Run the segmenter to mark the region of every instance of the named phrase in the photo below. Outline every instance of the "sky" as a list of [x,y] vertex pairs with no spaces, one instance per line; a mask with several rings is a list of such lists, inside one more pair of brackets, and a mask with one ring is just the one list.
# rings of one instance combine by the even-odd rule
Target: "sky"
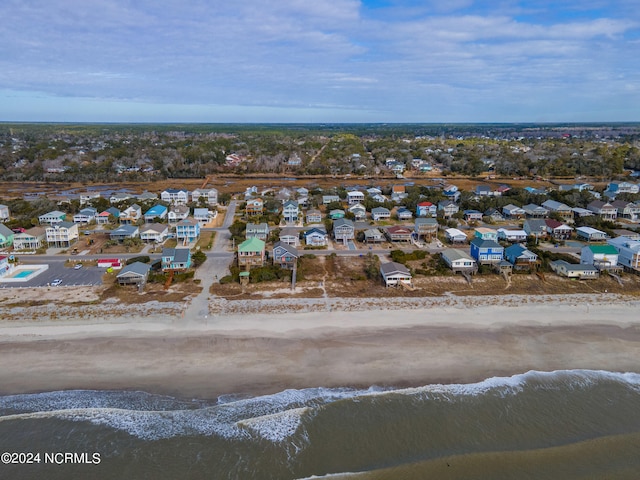
[[0,13],[0,121],[87,122],[340,123],[543,122],[595,122],[640,121],[640,11],[637,0],[419,0],[1,0]]

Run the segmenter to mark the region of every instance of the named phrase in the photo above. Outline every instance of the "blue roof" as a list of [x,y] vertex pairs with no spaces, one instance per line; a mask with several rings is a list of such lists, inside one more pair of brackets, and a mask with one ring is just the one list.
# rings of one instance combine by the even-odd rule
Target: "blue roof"
[[523,252],[527,250],[526,248],[518,244],[515,244],[510,246],[505,249],[505,255],[509,257],[513,256],[516,257],[520,256]]
[[492,240],[484,240],[480,238],[476,237],[470,243],[475,246],[479,248],[480,248],[503,249],[504,251],[503,247],[498,243]]
[[305,237],[306,236],[315,233],[317,233],[323,235],[327,235],[327,234],[326,230],[320,228],[314,227],[304,232]]
[[160,215],[165,212],[167,211],[167,207],[163,205],[158,204],[150,208],[145,214],[146,215]]

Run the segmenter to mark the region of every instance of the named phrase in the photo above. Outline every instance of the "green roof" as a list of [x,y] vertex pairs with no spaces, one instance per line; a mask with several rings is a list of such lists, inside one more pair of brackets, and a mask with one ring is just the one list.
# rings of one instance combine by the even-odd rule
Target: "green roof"
[[616,249],[613,246],[609,245],[591,245],[590,247],[589,245],[590,250],[595,254],[597,254],[614,255],[618,253]]
[[257,252],[265,250],[265,242],[255,237],[253,237],[248,239],[241,243],[238,247],[238,252]]

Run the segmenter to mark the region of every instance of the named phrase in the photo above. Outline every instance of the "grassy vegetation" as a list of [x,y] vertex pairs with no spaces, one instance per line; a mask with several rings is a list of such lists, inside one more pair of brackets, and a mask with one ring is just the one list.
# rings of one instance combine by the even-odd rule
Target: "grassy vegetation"
[[210,250],[213,245],[215,237],[215,232],[206,232],[200,236],[196,244],[195,248],[203,250]]

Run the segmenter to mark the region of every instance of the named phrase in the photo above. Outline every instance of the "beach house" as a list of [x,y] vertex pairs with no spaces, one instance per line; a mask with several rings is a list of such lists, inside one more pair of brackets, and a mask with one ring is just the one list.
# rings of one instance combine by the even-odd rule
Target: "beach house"
[[272,252],[272,260],[274,265],[289,270],[293,270],[300,255],[297,249],[293,246],[281,241],[279,241],[274,244]]
[[297,222],[299,218],[300,211],[298,202],[294,200],[288,200],[284,202],[283,209],[283,218],[285,222]]
[[299,234],[297,230],[293,228],[283,228],[279,234],[279,241],[286,244],[296,247],[299,245],[300,241]]
[[0,248],[4,248],[8,247],[12,245],[14,240],[14,232],[3,224],[0,224]]
[[586,279],[594,279],[599,277],[599,271],[595,266],[586,264],[571,264],[563,260],[550,261],[549,265],[552,271],[556,273],[557,275],[569,278]]
[[371,216],[374,221],[377,221],[390,219],[391,215],[390,210],[384,207],[376,207],[371,210]]
[[134,204],[124,210],[121,214],[119,218],[120,223],[125,225],[130,224],[134,224],[138,222],[142,217],[142,211],[140,205]]
[[569,239],[573,231],[573,228],[561,222],[554,219],[545,219],[545,223],[547,227],[547,232],[551,237],[555,239],[562,240]]
[[563,203],[553,200],[547,200],[541,204],[542,206],[551,212],[554,212],[564,218],[569,219],[573,217],[573,213],[571,207]]
[[468,222],[474,222],[481,221],[483,216],[482,212],[479,211],[474,209],[464,210],[464,220]]
[[191,242],[197,241],[199,237],[201,229],[200,223],[196,220],[191,218],[186,218],[178,222],[175,227],[175,231],[176,239],[184,244]]
[[[391,226],[386,229],[386,234],[388,238],[391,242],[406,242],[410,244],[414,230],[409,227],[405,226],[398,225],[396,226]],[[416,221],[421,220],[429,220],[426,218],[422,218],[420,219],[416,219]]]
[[490,228],[484,227],[478,227],[474,229],[474,237],[479,238],[483,240],[489,240],[498,241],[498,234],[496,230]]
[[371,228],[364,231],[364,243],[379,243],[383,242],[385,238],[383,234],[379,229],[375,228]]
[[144,218],[145,222],[149,223],[151,222],[164,220],[167,216],[168,210],[166,206],[158,204],[149,209],[144,214]]
[[255,237],[247,239],[238,246],[238,265],[241,270],[248,271],[253,267],[259,267],[264,266],[265,254],[265,242]]
[[458,243],[467,243],[467,235],[462,231],[458,229],[454,228],[448,228],[444,230],[445,234],[445,238],[448,242],[453,244]]
[[78,239],[79,235],[78,230],[78,224],[63,221],[52,224],[46,228],[45,234],[47,243],[52,247],[63,248],[69,248],[73,242]]
[[98,213],[96,209],[92,207],[88,207],[81,210],[73,216],[73,222],[80,224],[87,224],[95,220]]
[[599,200],[595,200],[587,205],[587,209],[600,217],[605,220],[615,220],[617,217],[617,208],[610,203]]
[[528,235],[537,239],[541,238],[545,238],[548,234],[546,221],[544,219],[536,218],[529,218],[524,223],[523,229]]
[[607,243],[611,246],[615,248],[618,253],[618,263],[627,269],[636,273],[640,272],[640,241],[634,240],[633,240],[623,236],[607,240]]
[[436,236],[438,228],[438,223],[436,219],[432,217],[420,217],[415,219],[414,224],[414,231],[418,240],[421,238],[430,240]]
[[576,228],[576,235],[579,240],[583,240],[589,242],[599,242],[607,240],[607,234],[604,232],[594,228],[586,226]]
[[402,264],[395,262],[391,262],[387,263],[380,264],[380,271],[385,287],[405,285],[411,285],[412,280],[412,276],[408,268]]
[[247,200],[245,208],[245,212],[247,216],[253,216],[262,215],[264,211],[264,201],[260,198],[251,199]]
[[306,221],[308,224],[312,224],[319,223],[322,221],[322,215],[320,211],[315,209],[307,211],[306,216]]
[[267,223],[264,222],[259,224],[249,223],[246,225],[245,234],[245,238],[249,239],[250,238],[257,238],[263,241],[266,241],[269,235],[269,227]]
[[448,219],[454,215],[459,212],[459,207],[454,201],[450,200],[445,200],[438,203],[437,211],[441,211],[443,218]]
[[618,264],[618,250],[613,245],[607,244],[605,245],[592,245],[584,246],[581,251],[580,261],[581,263],[595,266],[599,270],[618,270],[622,268]]
[[167,215],[168,221],[170,223],[176,223],[181,220],[185,219],[189,216],[190,210],[189,206],[183,205],[173,205]]
[[355,236],[355,230],[354,225],[352,221],[344,218],[339,218],[333,222],[333,232],[334,238],[337,242],[341,242],[343,245],[347,245],[348,241],[354,240]]
[[364,201],[365,197],[364,193],[356,190],[357,191],[353,191],[347,192],[347,202],[350,206],[351,205],[358,203],[362,203]]
[[530,219],[540,219],[545,218],[549,215],[549,210],[539,205],[533,204],[527,204],[522,207],[526,217]]
[[208,205],[217,205],[218,201],[218,190],[214,188],[208,188],[204,189],[196,189],[191,192],[191,197],[193,202],[198,203],[204,203]]
[[327,232],[323,229],[314,227],[304,232],[305,244],[309,246],[318,247],[327,246],[328,241],[328,237]]
[[471,256],[475,259],[478,264],[493,264],[501,262],[504,257],[504,248],[496,242],[492,240],[483,240],[479,238],[474,238],[471,242],[470,252]]
[[397,219],[401,221],[410,220],[414,217],[411,211],[405,207],[399,207],[396,211],[396,215]]
[[44,246],[46,241],[46,227],[37,226],[26,230],[25,232],[15,233],[13,241],[13,246],[14,250],[36,250]]
[[356,221],[361,221],[365,219],[366,217],[366,211],[365,207],[361,204],[360,203],[356,203],[356,204],[349,206],[348,211],[353,214]]
[[167,238],[169,233],[169,229],[167,224],[159,223],[152,223],[144,225],[140,229],[140,237],[142,241],[147,242],[152,242],[161,243]]
[[110,231],[110,239],[118,242],[122,242],[126,239],[139,237],[139,227],[135,225],[121,225],[117,229]]
[[440,253],[443,260],[454,273],[466,272],[475,273],[478,269],[476,261],[468,254],[463,250],[452,248],[447,248]]
[[540,262],[537,255],[529,250],[523,245],[519,244],[515,244],[506,248],[504,252],[504,256],[507,261],[512,264],[515,270],[534,270]]
[[120,270],[116,276],[117,281],[119,285],[144,285],[148,279],[148,277],[151,265],[140,262],[134,262],[134,263],[127,265]]
[[416,210],[416,217],[436,216],[438,207],[432,203],[427,201],[417,203]]
[[181,204],[184,205],[188,203],[189,199],[189,191],[185,189],[178,189],[170,188],[163,191],[160,196],[161,200],[168,203],[175,205]]
[[522,242],[526,241],[528,235],[525,230],[517,229],[513,229],[499,228],[497,231],[498,239],[501,240],[507,241],[512,243],[517,242]]
[[509,204],[501,208],[502,212],[505,217],[511,219],[517,219],[521,218],[525,216],[525,211],[523,208],[513,204]]
[[66,213],[55,210],[57,211],[52,211],[39,216],[38,220],[41,225],[46,225],[44,224],[53,225],[62,222],[66,219]]
[[330,211],[328,216],[331,220],[335,220],[340,219],[345,217],[345,211],[340,209],[335,209]]
[[120,210],[114,207],[111,207],[99,213],[96,217],[96,223],[100,225],[105,225],[110,223],[114,223],[118,222],[121,213]]
[[0,221],[6,221],[10,219],[10,211],[8,206],[4,204],[0,205]]
[[161,263],[163,271],[183,271],[191,267],[191,253],[189,248],[163,248],[162,252]]

